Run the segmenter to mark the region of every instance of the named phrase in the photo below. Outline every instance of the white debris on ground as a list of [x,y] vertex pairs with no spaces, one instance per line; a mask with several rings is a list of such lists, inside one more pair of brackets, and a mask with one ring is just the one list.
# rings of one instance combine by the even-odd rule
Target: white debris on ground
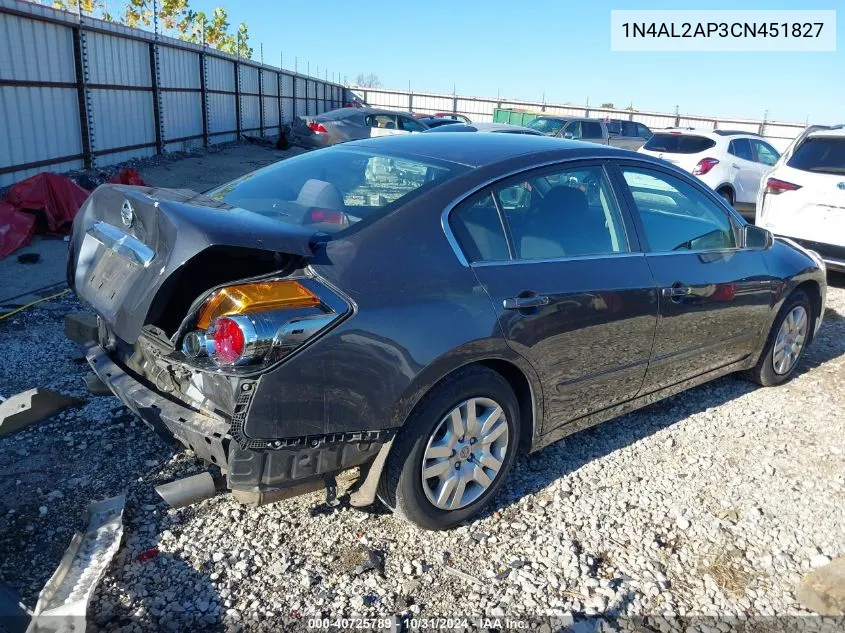
[[[464,614],[497,616],[661,614],[778,615],[805,613],[794,597],[800,577],[845,552],[845,283],[830,289],[825,325],[790,384],[766,390],[730,376],[571,437],[532,456],[522,458],[489,512],[470,525],[439,533],[421,531],[377,508],[369,512],[345,508],[329,513],[311,513],[324,498],[317,493],[257,509],[240,506],[228,496],[180,510],[170,510],[154,493],[153,486],[203,469],[188,453],[165,445],[113,398],[89,397],[87,405],[0,441],[0,579],[15,587],[30,607],[58,562],[90,500],[127,492],[124,543],[90,605],[90,631],[179,631],[215,627],[257,630],[315,616]],[[77,307],[69,299],[0,324],[0,390],[7,395],[36,385],[72,395],[85,397],[79,351],[62,337],[61,313]]]

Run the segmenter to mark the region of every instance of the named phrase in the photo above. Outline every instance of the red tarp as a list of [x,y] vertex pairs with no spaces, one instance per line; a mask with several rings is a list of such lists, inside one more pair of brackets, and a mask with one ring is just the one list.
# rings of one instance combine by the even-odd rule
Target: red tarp
[[107,181],[109,183],[138,186],[149,186],[143,179],[138,172],[130,168],[126,168]]
[[20,210],[33,210],[39,215],[43,212],[47,234],[58,235],[67,234],[74,217],[83,202],[87,199],[89,192],[82,188],[66,177],[51,173],[42,173],[17,183],[10,188],[6,196],[6,202]]
[[0,202],[0,260],[17,249],[30,243],[35,231],[35,216],[18,210],[8,203]]

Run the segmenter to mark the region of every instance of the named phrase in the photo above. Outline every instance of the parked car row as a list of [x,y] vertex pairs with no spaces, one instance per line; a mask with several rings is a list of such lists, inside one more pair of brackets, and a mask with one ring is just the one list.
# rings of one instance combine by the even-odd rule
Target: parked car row
[[[527,123],[526,127],[540,132],[548,136],[566,139],[579,140],[635,150],[642,146],[652,135],[651,130],[643,124],[628,121],[608,120],[566,116],[539,116]],[[623,123],[628,124],[623,127]]]

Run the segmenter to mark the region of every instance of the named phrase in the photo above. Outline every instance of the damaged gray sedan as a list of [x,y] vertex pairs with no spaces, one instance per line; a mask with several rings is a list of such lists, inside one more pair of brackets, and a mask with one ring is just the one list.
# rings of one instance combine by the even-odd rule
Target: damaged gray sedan
[[75,292],[98,313],[99,340],[86,354],[96,374],[131,409],[162,434],[175,438],[225,475],[222,483],[242,502],[260,504],[323,487],[335,489],[334,474],[360,466],[362,475],[349,501],[360,507],[379,499],[402,516],[426,528],[445,528],[474,516],[495,495],[519,452],[535,450],[577,431],[717,377],[740,370],[764,386],[788,381],[823,320],[826,287],[823,263],[817,255],[750,225],[694,178],[654,158],[596,145],[513,134],[423,134],[353,142],[284,160],[208,192],[103,185],[95,191],[75,218],[68,273]]

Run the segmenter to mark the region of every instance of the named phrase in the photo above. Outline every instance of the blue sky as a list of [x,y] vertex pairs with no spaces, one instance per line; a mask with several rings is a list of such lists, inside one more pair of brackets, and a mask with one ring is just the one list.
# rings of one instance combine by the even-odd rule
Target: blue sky
[[[233,26],[242,21],[248,24],[256,57],[263,41],[265,62],[277,66],[282,52],[285,68],[292,68],[297,55],[301,72],[309,62],[312,73],[329,71],[353,78],[359,73],[375,73],[386,88],[412,88],[419,91],[450,92],[483,96],[496,96],[558,102],[631,105],[641,110],[672,111],[677,104],[681,113],[759,118],[767,111],[771,120],[826,122],[845,121],[845,25],[837,29],[837,52],[811,53],[648,53],[610,52],[610,9],[664,9],[701,8],[683,3],[591,0],[584,2],[541,0],[519,3],[512,0],[427,0],[421,3],[373,0],[362,3],[334,0],[309,3],[272,0],[191,0],[192,9],[210,12],[214,6],[225,6]],[[706,9],[837,9],[842,0],[819,0],[806,7],[802,2],[775,0],[742,3],[711,0]]]

